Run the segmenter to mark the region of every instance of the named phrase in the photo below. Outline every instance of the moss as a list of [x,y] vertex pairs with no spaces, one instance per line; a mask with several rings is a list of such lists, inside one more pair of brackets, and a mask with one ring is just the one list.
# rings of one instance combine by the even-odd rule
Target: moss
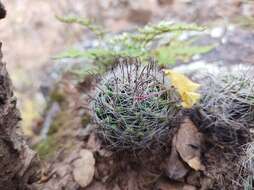
[[91,122],[91,116],[88,114],[86,114],[82,117],[81,122],[82,126],[85,126]]
[[253,29],[254,27],[254,17],[248,16],[241,16],[237,17],[234,19],[233,20],[234,23],[239,26],[242,27],[249,29]]
[[[48,134],[49,136],[57,133],[61,130],[60,129],[64,130],[67,127],[71,127],[72,125],[72,121],[74,117],[71,111],[67,110],[66,111],[62,111],[57,114],[49,130]],[[82,125],[83,123],[89,123],[90,121],[90,116],[86,116],[82,121]]]
[[53,90],[50,95],[50,99],[51,101],[61,103],[65,101],[65,96],[63,92],[58,88],[57,88]]
[[54,153],[57,149],[57,142],[56,138],[52,137],[48,137],[47,139],[43,140],[33,148],[38,152],[39,157],[43,160],[50,158]]
[[65,123],[67,119],[68,121],[68,117],[69,118],[67,113],[65,112],[61,112],[59,113],[58,113],[51,126],[50,127],[48,134],[48,135],[52,135],[58,132],[62,125],[63,126]]
[[35,144],[34,148],[38,153],[39,155],[42,160],[47,160],[52,158],[59,149],[63,148],[67,150],[73,149],[72,148],[75,143],[72,139],[67,139],[69,138],[73,138],[72,133],[71,135],[72,128],[78,125],[76,117],[72,113],[70,110],[65,110],[67,111],[62,111],[58,113],[53,122],[48,133],[48,135],[47,139],[43,140],[36,145]]

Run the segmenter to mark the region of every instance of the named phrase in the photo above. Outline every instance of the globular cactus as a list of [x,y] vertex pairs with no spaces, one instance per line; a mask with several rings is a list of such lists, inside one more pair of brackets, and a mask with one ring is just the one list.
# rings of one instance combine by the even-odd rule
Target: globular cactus
[[97,94],[92,103],[93,115],[98,126],[97,130],[100,137],[102,137],[106,145],[110,148],[116,150],[140,150],[148,148],[158,148],[167,143],[173,135],[170,135],[179,124],[182,109],[180,97],[175,88],[165,79],[162,71],[160,71],[154,61],[150,60],[148,64],[142,65],[138,59],[130,58],[119,58],[116,68],[109,72],[98,86]]
[[196,119],[194,116],[194,120],[199,120],[198,126],[202,132],[210,136],[212,141],[217,144],[229,147],[233,147],[240,146],[250,141],[250,132],[251,128],[254,128],[254,87],[253,76],[250,72],[244,71],[238,71],[237,73],[229,74],[225,74],[214,77],[210,76],[206,83],[202,85],[201,90],[202,97],[200,102],[200,106],[197,110]]

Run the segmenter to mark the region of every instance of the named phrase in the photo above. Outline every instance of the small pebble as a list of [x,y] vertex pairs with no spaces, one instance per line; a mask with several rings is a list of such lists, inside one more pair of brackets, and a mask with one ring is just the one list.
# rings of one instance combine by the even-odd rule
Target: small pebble
[[217,27],[213,29],[212,30],[210,34],[212,38],[219,38],[223,36],[225,32],[225,29],[221,27]]

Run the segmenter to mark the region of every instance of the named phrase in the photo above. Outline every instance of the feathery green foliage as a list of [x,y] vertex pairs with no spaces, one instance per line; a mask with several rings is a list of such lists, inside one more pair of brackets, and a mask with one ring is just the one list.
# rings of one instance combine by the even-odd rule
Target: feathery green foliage
[[101,27],[94,24],[88,19],[86,19],[74,16],[62,17],[56,16],[57,19],[62,22],[70,24],[78,24],[82,26],[84,26],[90,30],[99,37],[103,37],[105,34],[105,33]]
[[211,46],[199,46],[190,44],[193,42],[190,40],[188,41],[174,41],[168,46],[163,46],[158,48],[152,52],[154,56],[158,59],[158,62],[160,65],[175,64],[177,60],[188,61],[190,57],[191,57],[196,54],[200,54],[209,52],[210,51],[215,47]]
[[153,25],[148,25],[133,32],[126,32],[113,35],[102,30],[100,26],[93,25],[91,21],[77,17],[57,17],[60,21],[71,24],[76,23],[86,27],[92,31],[98,38],[99,42],[98,46],[91,49],[85,50],[71,49],[58,55],[56,58],[60,59],[65,58],[82,58],[94,60],[93,66],[98,68],[94,70],[94,73],[102,73],[107,70],[108,66],[112,64],[115,57],[139,57],[144,63],[149,57],[153,56],[158,59],[158,64],[162,65],[173,64],[178,60],[188,61],[194,54],[207,53],[214,47],[208,46],[194,46],[191,40],[184,41],[179,39],[180,35],[188,31],[200,32],[205,29],[195,24],[175,24],[163,21]]

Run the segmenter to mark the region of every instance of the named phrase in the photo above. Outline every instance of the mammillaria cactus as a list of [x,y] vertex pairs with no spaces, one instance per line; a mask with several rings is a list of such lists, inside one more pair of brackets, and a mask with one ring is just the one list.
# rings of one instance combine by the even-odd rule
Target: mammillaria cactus
[[253,77],[251,73],[246,71],[240,71],[233,74],[225,74],[214,77],[210,76],[205,85],[202,85],[201,92],[202,96],[198,110],[200,119],[200,123],[198,125],[201,131],[206,134],[211,136],[211,140],[215,143],[226,146],[240,146],[250,141],[250,129],[254,127],[254,92]]
[[175,88],[170,83],[170,81],[166,80],[162,71],[160,71],[153,60],[147,61],[150,62],[146,65],[141,64],[139,60],[134,58],[118,58],[116,68],[111,71],[102,81],[98,87],[97,94],[92,103],[92,108],[95,119],[98,125],[98,134],[103,138],[105,143],[109,148],[117,150],[139,150],[155,147],[157,148],[168,142],[175,127],[179,126],[179,119],[181,115],[181,102],[180,97]]

